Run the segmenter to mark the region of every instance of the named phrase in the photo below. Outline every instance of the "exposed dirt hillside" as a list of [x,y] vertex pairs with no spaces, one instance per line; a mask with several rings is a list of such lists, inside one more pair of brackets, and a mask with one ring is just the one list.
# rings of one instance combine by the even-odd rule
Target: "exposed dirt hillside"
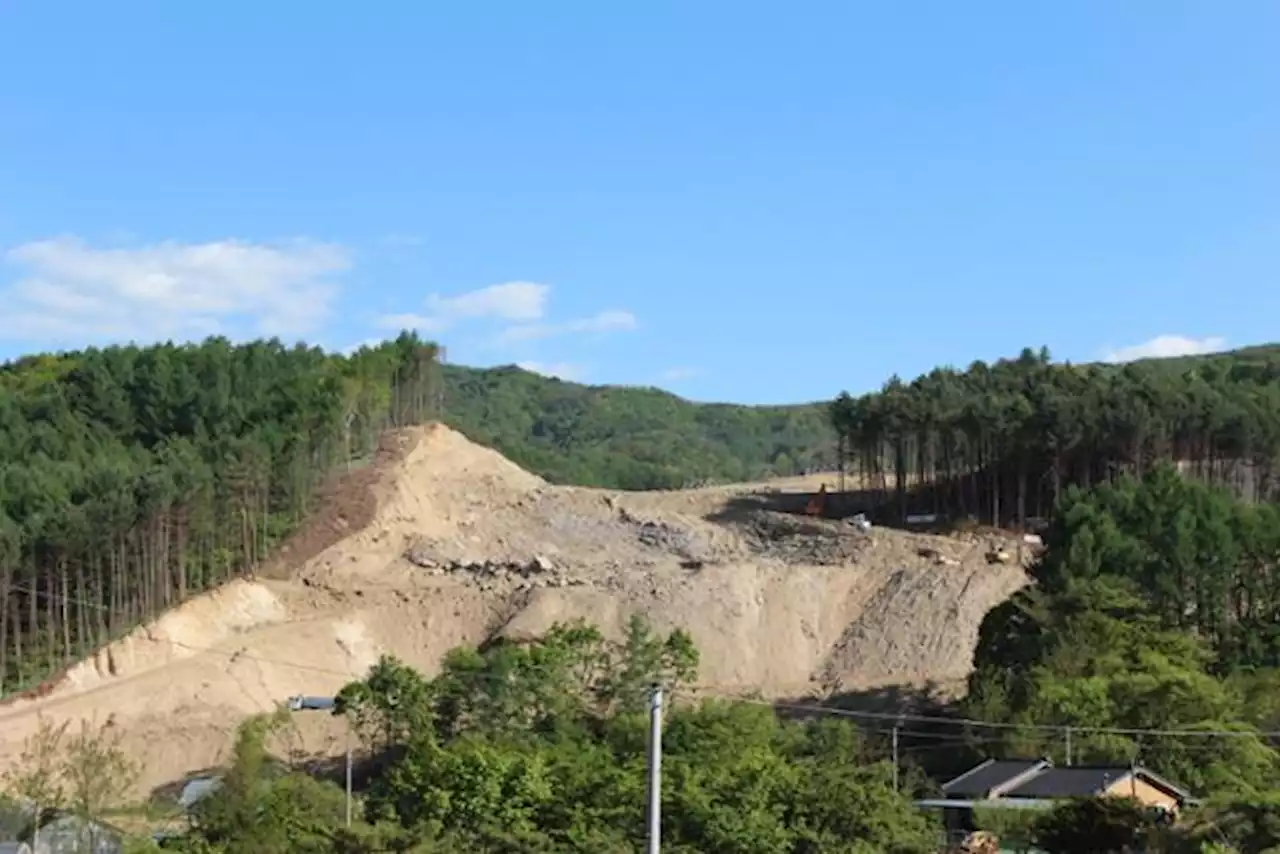
[[[770,697],[793,697],[964,678],[982,615],[1026,582],[1021,565],[987,562],[991,539],[933,537],[807,518],[767,507],[792,507],[819,484],[820,477],[676,492],[630,493],[552,486],[444,426],[402,433],[383,450],[376,468],[349,478],[346,491],[286,550],[285,572],[233,584],[186,604],[77,666],[48,695],[0,706],[0,763],[16,755],[41,718],[111,721],[146,767],[142,785],[153,786],[224,761],[236,723],[295,694],[324,695],[335,691],[388,651],[430,672],[448,649],[498,636],[536,636],[557,621],[583,617],[614,633],[638,610],[660,626],[688,628],[703,654],[699,682],[713,692],[756,690]],[[344,736],[340,723],[324,715],[299,715],[289,748],[304,753],[335,750]]]

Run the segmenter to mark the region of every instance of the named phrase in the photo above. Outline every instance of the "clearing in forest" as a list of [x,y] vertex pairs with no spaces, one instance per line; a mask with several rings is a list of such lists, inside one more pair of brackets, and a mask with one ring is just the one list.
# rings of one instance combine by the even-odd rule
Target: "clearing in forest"
[[[926,536],[876,528],[864,533],[850,524],[769,509],[798,504],[825,479],[816,477],[686,491],[633,493],[550,485],[445,426],[433,425],[396,434],[375,470],[356,473],[280,555],[273,570],[194,599],[77,665],[46,696],[0,705],[0,763],[15,758],[40,718],[94,720],[120,728],[126,746],[144,765],[143,786],[156,786],[224,761],[237,723],[296,694],[331,695],[388,651],[430,674],[448,649],[500,637],[535,637],[556,622],[583,618],[614,634],[638,611],[660,628],[685,627],[702,652],[698,683],[704,693],[754,693],[771,698],[821,697],[904,685],[953,684],[967,676],[979,623],[986,612],[1027,582],[1022,565],[989,561],[987,552],[1010,544],[981,537]],[[300,714],[281,748],[301,756],[340,751],[345,734],[340,720]]]

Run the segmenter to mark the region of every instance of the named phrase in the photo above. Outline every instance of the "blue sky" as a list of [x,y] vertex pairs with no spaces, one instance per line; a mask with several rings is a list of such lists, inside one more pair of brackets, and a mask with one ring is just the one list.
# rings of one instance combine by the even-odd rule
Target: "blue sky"
[[409,322],[446,345],[451,361],[480,365],[516,362],[594,382],[657,384],[694,398],[780,403],[875,388],[883,379],[1047,344],[1057,357],[1078,360],[1234,346],[1280,338],[1280,8],[1272,1],[1076,0],[1069,2],[770,3],[668,0],[623,4],[559,0],[536,3],[71,2],[0,0],[0,356],[124,340],[277,334],[342,350]]

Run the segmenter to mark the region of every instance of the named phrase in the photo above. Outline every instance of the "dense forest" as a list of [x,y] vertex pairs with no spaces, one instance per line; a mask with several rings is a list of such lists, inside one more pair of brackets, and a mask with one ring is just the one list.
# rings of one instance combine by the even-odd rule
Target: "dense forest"
[[879,392],[860,397],[841,394],[831,406],[831,418],[854,486],[867,490],[861,509],[875,509],[881,519],[899,520],[911,513],[973,518],[996,524],[1025,525],[1029,519],[1046,516],[1067,485],[1091,486],[1126,472],[1140,475],[1159,460],[1174,460],[1181,469],[1210,482],[1227,485],[1251,500],[1275,496],[1280,462],[1280,347],[1269,346],[1206,357],[1136,362],[1124,365],[1051,363],[1048,352],[1025,349],[1019,357],[990,364],[976,362],[966,370],[937,369],[908,383],[893,376]]
[[656,388],[589,386],[540,376],[514,367],[481,370],[444,364],[445,420],[473,439],[497,448],[507,457],[554,482],[631,489],[678,488],[709,482],[734,482],[836,468],[836,446],[825,407],[819,404],[787,406],[751,406],[693,403]]
[[443,390],[434,346],[409,334],[344,359],[301,345],[289,348],[274,340],[237,346],[218,338],[196,345],[113,348],[26,358],[0,367],[0,684],[7,690],[25,687],[180,601],[256,567],[309,513],[329,473],[365,463],[387,428],[437,418]]
[[[1036,583],[987,615],[982,627],[966,709],[972,717],[1029,726],[1005,730],[1004,750],[1020,755],[1051,755],[1066,761],[1065,727],[1077,728],[1071,747],[1075,761],[1141,761],[1206,797],[1256,796],[1280,786],[1280,759],[1271,736],[1280,724],[1280,506],[1244,502],[1225,489],[1182,476],[1164,462],[1138,478],[1128,475],[1089,490],[1068,487],[1045,535],[1046,553],[1032,570]],[[1120,730],[1172,730],[1232,732],[1233,736],[1173,737]]]

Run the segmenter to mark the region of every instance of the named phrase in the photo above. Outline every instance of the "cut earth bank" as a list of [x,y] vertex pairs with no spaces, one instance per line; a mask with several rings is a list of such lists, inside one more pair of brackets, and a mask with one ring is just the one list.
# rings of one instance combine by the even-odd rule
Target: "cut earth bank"
[[[41,721],[86,720],[118,729],[124,746],[142,765],[142,790],[224,763],[240,720],[272,709],[291,695],[328,695],[364,674],[384,651],[431,674],[449,649],[499,637],[532,638],[558,622],[582,618],[617,636],[632,613],[644,613],[658,629],[684,628],[701,652],[698,680],[701,692],[781,698],[818,697],[897,686],[956,685],[968,674],[982,616],[1028,582],[1023,566],[991,552],[1016,553],[1015,541],[997,536],[930,536],[877,528],[865,532],[845,523],[764,509],[787,496],[815,491],[822,477],[669,492],[631,493],[550,485],[447,427],[434,425],[388,436],[376,465],[339,485],[327,506],[284,550],[273,569],[190,601],[77,665],[46,695],[0,705],[0,763],[12,763]],[[346,736],[343,722],[322,714],[299,714],[274,747],[296,759],[340,752]]]

